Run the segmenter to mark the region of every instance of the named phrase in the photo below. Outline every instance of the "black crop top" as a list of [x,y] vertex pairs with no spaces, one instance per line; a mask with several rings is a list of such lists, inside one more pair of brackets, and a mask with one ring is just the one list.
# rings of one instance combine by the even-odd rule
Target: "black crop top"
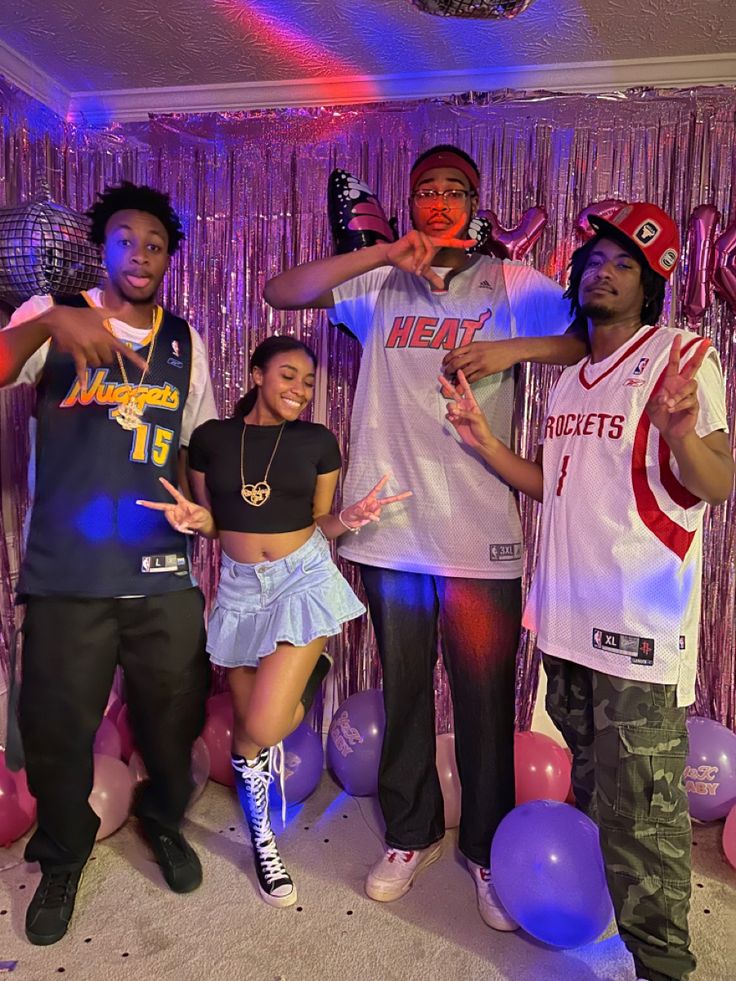
[[[313,498],[318,475],[335,471],[341,467],[341,456],[336,438],[327,428],[319,424],[301,421],[287,422],[269,473],[270,497],[261,507],[253,507],[241,498],[240,452],[243,420],[239,417],[225,420],[211,420],[198,427],[191,436],[189,447],[189,467],[204,474],[216,526],[219,530],[268,534],[295,531],[309,526],[313,521]],[[246,483],[255,484],[262,481],[278,436],[279,426],[247,425],[244,451]]]

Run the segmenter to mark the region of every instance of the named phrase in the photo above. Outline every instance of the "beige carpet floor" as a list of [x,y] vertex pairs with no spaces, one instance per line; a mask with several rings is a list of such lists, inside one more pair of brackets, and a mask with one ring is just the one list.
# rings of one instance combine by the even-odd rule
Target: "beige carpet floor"
[[[16,962],[11,981],[49,981],[63,976],[71,981],[201,981],[557,981],[634,981],[632,962],[615,933],[582,949],[560,952],[549,949],[522,933],[499,934],[486,927],[477,915],[472,881],[456,856],[454,831],[447,834],[443,858],[419,877],[413,890],[396,904],[376,904],[364,896],[361,882],[381,848],[381,824],[375,800],[348,798],[325,773],[318,791],[303,805],[290,809],[286,828],[279,836],[282,852],[299,887],[299,904],[286,910],[272,910],[260,900],[234,797],[224,788],[211,784],[190,811],[187,832],[202,857],[206,878],[199,891],[184,897],[170,893],[132,822],[97,847],[84,875],[70,934],[48,949],[30,946],[23,937],[24,910],[40,875],[37,869],[22,862],[22,841],[0,854],[0,962]],[[694,885],[691,924],[699,965],[696,981],[736,981],[736,873],[722,857],[719,825],[695,827]]]

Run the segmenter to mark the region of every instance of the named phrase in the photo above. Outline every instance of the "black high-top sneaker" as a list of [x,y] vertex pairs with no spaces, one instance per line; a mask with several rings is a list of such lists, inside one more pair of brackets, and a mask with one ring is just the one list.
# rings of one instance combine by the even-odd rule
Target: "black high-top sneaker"
[[322,652],[319,657],[311,674],[307,681],[305,688],[300,700],[304,708],[304,714],[306,715],[311,707],[317,692],[323,681],[333,665],[333,658],[326,652]]
[[264,747],[254,761],[247,761],[244,757],[232,755],[231,760],[234,771],[238,796],[250,831],[260,892],[265,902],[274,907],[287,907],[297,902],[296,888],[281,859],[274,834],[271,828],[268,801],[268,792],[272,777],[269,766],[270,750]]

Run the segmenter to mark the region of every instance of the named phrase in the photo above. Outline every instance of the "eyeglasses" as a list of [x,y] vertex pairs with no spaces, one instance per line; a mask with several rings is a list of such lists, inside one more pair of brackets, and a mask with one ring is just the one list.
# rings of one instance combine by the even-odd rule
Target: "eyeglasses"
[[453,188],[442,191],[438,191],[433,189],[424,189],[414,192],[411,197],[418,208],[432,207],[441,198],[446,205],[463,205],[471,192],[464,189],[457,189]]

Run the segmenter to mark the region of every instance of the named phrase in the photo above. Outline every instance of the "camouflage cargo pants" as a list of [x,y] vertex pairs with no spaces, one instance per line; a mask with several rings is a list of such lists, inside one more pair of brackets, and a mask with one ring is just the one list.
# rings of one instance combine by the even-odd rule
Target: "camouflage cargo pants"
[[686,709],[676,706],[675,686],[625,680],[544,654],[543,661],[548,680],[546,708],[573,753],[573,787],[579,806],[598,823],[608,882],[621,938],[633,956],[638,976],[653,981],[682,981],[694,970],[695,960],[690,950],[687,918],[691,891],[690,874],[691,830],[683,773],[687,752]]

